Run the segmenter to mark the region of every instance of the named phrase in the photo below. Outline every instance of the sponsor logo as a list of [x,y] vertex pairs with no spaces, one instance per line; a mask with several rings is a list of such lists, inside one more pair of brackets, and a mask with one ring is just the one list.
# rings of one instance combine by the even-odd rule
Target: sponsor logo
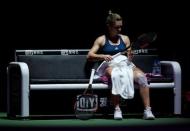
[[77,50],[61,50],[61,55],[75,55],[79,54],[79,51]]
[[101,97],[99,101],[100,101],[99,107],[106,107],[107,105],[107,100],[108,102],[107,97]]
[[80,111],[96,111],[98,107],[98,96],[96,95],[77,95],[77,110]]
[[148,54],[148,49],[137,49],[139,50],[134,50],[133,53],[136,54]]
[[25,55],[43,55],[43,51],[41,50],[25,50]]

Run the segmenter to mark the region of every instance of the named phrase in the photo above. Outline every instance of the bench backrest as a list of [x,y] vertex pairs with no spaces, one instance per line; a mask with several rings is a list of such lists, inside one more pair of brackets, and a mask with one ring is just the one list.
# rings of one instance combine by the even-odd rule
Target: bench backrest
[[[70,50],[16,50],[15,54],[16,56],[15,62],[16,61],[20,62],[24,62],[28,64],[29,68],[30,75],[30,79],[34,80],[43,80],[45,79],[51,81],[51,80],[72,79],[88,79],[90,72],[89,74],[90,69],[93,65],[87,62],[86,60],[86,56],[88,52],[88,49],[83,49],[77,50],[79,49],[72,49],[74,50],[68,49]],[[143,54],[138,54],[134,56],[133,62],[145,72],[148,73],[152,71],[152,66],[155,59],[157,59],[157,55]]]

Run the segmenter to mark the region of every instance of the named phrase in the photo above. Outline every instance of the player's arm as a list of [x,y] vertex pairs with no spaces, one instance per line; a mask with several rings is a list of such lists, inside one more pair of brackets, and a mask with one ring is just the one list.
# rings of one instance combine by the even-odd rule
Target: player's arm
[[133,57],[133,52],[131,46],[132,42],[131,44],[129,37],[124,35],[122,36],[124,43],[125,41],[126,47],[127,49],[126,54],[129,60],[131,61]]
[[105,40],[103,39],[106,39],[102,36],[101,36],[97,38],[94,43],[92,47],[89,51],[87,55],[87,59],[92,61],[103,60],[109,61],[113,59],[112,58],[111,55],[99,54],[97,54],[98,51],[102,46]]

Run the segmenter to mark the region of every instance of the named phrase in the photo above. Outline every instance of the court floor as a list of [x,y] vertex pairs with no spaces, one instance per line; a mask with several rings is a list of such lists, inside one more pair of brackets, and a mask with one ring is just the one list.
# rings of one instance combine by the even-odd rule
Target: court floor
[[77,129],[79,128],[85,130],[91,129],[92,130],[98,129],[97,130],[104,128],[110,128],[112,129],[117,128],[122,130],[123,129],[127,129],[125,128],[132,129],[147,128],[152,130],[152,128],[157,129],[163,128],[164,129],[172,128],[172,130],[189,130],[190,128],[190,118],[186,117],[158,117],[154,120],[143,120],[142,118],[138,117],[129,117],[125,116],[123,120],[114,120],[111,118],[104,118],[102,119],[98,118],[94,118],[87,120],[80,120],[76,118],[66,118],[66,119],[59,117],[60,118],[40,117],[34,117],[30,119],[24,119],[26,120],[20,119],[9,119],[6,117],[6,113],[2,112],[0,114],[0,128],[1,130],[5,129],[26,129],[27,127],[27,130],[39,128],[44,129],[72,129]]

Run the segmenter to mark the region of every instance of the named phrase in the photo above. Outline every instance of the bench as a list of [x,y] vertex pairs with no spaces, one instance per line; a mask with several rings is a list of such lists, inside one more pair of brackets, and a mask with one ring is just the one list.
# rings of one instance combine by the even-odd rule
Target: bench
[[[86,59],[88,49],[59,49],[55,50],[15,50],[15,61],[10,63],[7,68],[7,116],[12,117],[30,117],[30,113],[31,93],[33,91],[56,90],[77,92],[83,90],[82,91],[88,87],[89,77],[91,68],[96,64],[92,62],[88,62]],[[163,89],[172,89],[173,101],[174,99],[173,112],[175,114],[181,114],[181,71],[180,64],[175,61],[160,61],[161,65],[162,77],[156,78],[149,78],[149,84],[150,88]],[[137,66],[141,68],[144,72],[149,73],[152,71],[152,65],[154,60],[159,57],[153,53],[151,49],[145,49],[144,51],[138,50],[135,54],[133,61]],[[98,92],[102,92],[104,90],[109,90],[108,85],[103,83],[99,80],[95,80],[92,86],[94,90],[98,90]],[[100,101],[106,97],[104,95]]]

